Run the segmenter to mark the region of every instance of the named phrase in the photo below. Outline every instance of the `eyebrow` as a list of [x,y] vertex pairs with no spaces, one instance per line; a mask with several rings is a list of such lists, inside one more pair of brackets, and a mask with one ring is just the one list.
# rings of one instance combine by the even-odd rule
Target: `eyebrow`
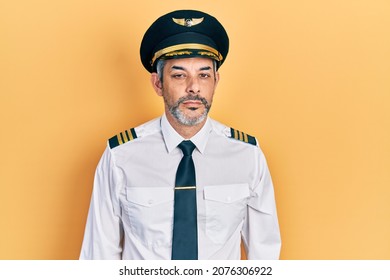
[[176,66],[174,65],[173,64],[172,69],[177,70],[185,70],[185,68],[180,66]]
[[[177,70],[186,70],[184,67],[180,66],[173,65],[172,68],[172,69]],[[202,67],[198,70],[202,71],[207,70],[211,70],[211,67],[209,66],[204,66],[206,67]]]

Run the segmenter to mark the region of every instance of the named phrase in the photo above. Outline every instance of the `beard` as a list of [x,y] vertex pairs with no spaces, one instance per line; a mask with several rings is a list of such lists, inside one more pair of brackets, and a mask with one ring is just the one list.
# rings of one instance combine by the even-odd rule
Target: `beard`
[[[211,102],[209,103],[205,98],[201,97],[198,95],[191,95],[179,98],[174,104],[170,104],[164,95],[164,100],[167,105],[169,111],[174,118],[181,124],[187,126],[193,126],[199,124],[205,120],[211,107]],[[190,117],[185,114],[180,108],[180,106],[183,102],[190,101],[199,101],[204,105],[204,109],[203,113],[195,117]],[[198,109],[196,108],[189,108],[189,109],[194,111]]]

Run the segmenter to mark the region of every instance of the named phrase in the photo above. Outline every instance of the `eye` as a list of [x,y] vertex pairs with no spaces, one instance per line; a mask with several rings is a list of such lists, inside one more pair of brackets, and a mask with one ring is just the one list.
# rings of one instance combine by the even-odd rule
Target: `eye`
[[176,74],[172,74],[171,77],[176,79],[180,79],[185,78],[185,74],[181,73],[174,73]]
[[200,76],[200,78],[209,78],[211,75],[208,73],[202,73],[198,76]]

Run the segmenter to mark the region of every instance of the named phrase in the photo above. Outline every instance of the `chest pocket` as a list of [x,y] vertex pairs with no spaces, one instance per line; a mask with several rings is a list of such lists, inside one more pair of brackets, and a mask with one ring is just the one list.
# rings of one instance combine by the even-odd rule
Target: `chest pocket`
[[144,244],[149,246],[162,245],[168,245],[171,241],[171,236],[173,221],[173,204],[174,194],[172,188],[152,187],[126,187],[126,194],[127,202],[125,208],[132,233]]
[[215,244],[224,244],[238,228],[242,223],[246,216],[246,211],[248,200],[250,195],[249,186],[248,184],[236,184],[232,185],[224,185],[204,186],[204,195],[206,210],[206,234]]

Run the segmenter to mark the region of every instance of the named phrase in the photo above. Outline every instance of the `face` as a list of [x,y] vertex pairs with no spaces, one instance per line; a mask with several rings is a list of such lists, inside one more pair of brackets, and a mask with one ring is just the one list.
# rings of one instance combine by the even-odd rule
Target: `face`
[[152,74],[152,82],[157,94],[164,98],[165,108],[168,118],[172,118],[181,125],[192,126],[202,123],[206,118],[211,106],[215,90],[219,79],[219,75],[214,68],[214,64],[211,59],[203,58],[185,58],[181,59],[171,59],[166,61],[163,73],[163,83],[160,80],[156,72]]

